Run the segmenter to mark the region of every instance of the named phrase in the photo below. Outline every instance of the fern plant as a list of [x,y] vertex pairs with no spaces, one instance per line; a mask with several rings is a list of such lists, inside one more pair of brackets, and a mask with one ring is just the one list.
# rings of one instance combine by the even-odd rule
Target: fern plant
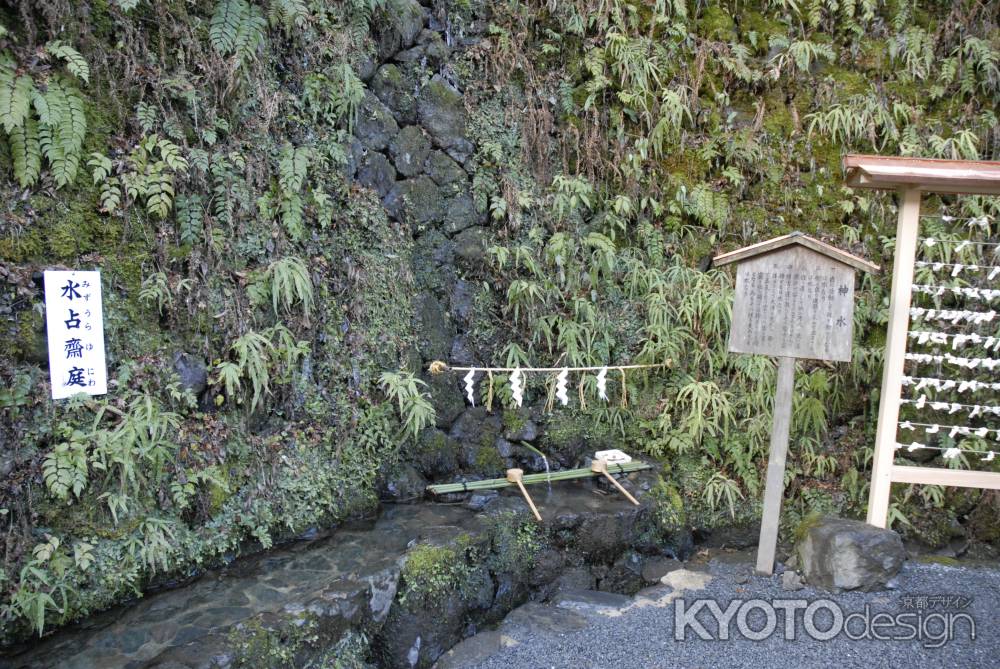
[[300,259],[296,257],[286,257],[271,263],[267,271],[267,276],[270,280],[270,289],[275,316],[279,315],[279,306],[287,312],[297,303],[301,305],[304,314],[308,317],[312,310],[313,302],[313,290],[312,281],[306,264]]
[[309,350],[306,342],[296,340],[288,329],[279,324],[260,332],[250,331],[235,340],[229,349],[236,360],[224,360],[217,364],[214,382],[223,386],[228,396],[240,403],[244,379],[249,381],[251,389],[250,411],[256,410],[263,397],[270,392],[272,377],[279,382],[286,381],[294,365]]
[[117,174],[113,162],[102,153],[92,153],[87,165],[91,167],[94,183],[101,187],[99,210],[105,213],[114,213],[120,206],[123,200],[123,191],[128,200],[134,202],[144,202],[146,213],[161,219],[166,218],[173,205],[175,194],[175,177],[186,173],[189,166],[179,147],[166,138],[153,133],[141,139],[125,161],[119,164]]
[[213,48],[223,56],[235,55],[237,66],[253,58],[258,48],[263,42],[267,23],[259,8],[250,4],[245,0],[221,0],[216,7],[210,22],[209,36]]
[[433,425],[436,417],[435,409],[421,389],[426,387],[426,383],[415,377],[412,373],[405,371],[398,372],[383,372],[380,377],[380,384],[390,399],[396,402],[404,429],[415,439],[425,427]]
[[43,475],[46,486],[52,496],[63,502],[71,502],[70,493],[78,499],[86,487],[88,480],[88,464],[86,438],[82,431],[70,429],[63,424],[62,430],[67,440],[56,445],[43,461]]
[[66,74],[57,72],[47,77],[44,86],[39,87],[33,77],[21,69],[8,51],[0,51],[0,123],[6,134],[10,145],[15,177],[20,185],[26,188],[36,184],[41,174],[42,157],[48,162],[56,187],[64,187],[76,178],[87,126],[83,97],[73,81],[89,82],[89,67],[80,54],[70,46],[58,40],[46,44],[46,53],[64,61]]

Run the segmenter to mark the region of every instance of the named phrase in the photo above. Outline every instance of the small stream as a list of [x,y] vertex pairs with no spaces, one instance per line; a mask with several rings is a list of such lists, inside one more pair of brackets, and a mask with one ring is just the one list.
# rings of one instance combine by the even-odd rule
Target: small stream
[[[323,538],[293,543],[237,560],[225,567],[211,570],[186,585],[150,594],[135,602],[108,610],[54,633],[14,656],[0,657],[0,668],[27,668],[102,669],[157,667],[164,669],[198,669],[229,665],[232,660],[232,630],[251,620],[269,623],[307,612],[318,617],[323,632],[334,642],[347,629],[383,630],[381,634],[406,646],[424,643],[417,666],[426,666],[460,639],[441,632],[443,623],[461,624],[462,613],[455,621],[422,619],[415,629],[383,629],[391,618],[401,567],[408,549],[418,542],[447,545],[460,535],[487,536],[488,517],[462,505],[428,503],[384,506],[378,518],[340,529]],[[536,499],[545,523],[563,543],[548,550],[570,551],[579,557],[565,560],[566,567],[593,558],[603,562],[630,548],[642,510],[588,481],[561,482]],[[492,616],[501,616],[525,599],[515,600],[499,585],[484,604]],[[507,510],[526,511],[524,501],[509,489],[491,498],[486,512]],[[641,498],[648,474],[640,472],[633,489]],[[556,579],[561,569],[557,564],[547,578]],[[537,569],[519,578],[537,579]]]
[[[322,540],[294,543],[256,556],[245,557],[224,568],[208,572],[187,586],[155,593],[133,604],[115,608],[58,632],[14,659],[0,660],[0,666],[79,669],[156,666],[166,662],[168,657],[184,653],[173,652],[198,639],[198,654],[217,646],[222,652],[228,632],[236,625],[261,613],[283,613],[317,604],[316,599],[345,597],[351,589],[350,583],[368,582],[374,599],[380,596],[384,601],[370,601],[372,608],[384,614],[395,595],[395,579],[386,577],[398,571],[398,563],[410,542],[427,539],[445,540],[463,531],[474,530],[478,520],[473,512],[458,506],[424,504],[387,507],[370,528],[341,530]],[[169,657],[173,661],[188,664],[180,657]]]

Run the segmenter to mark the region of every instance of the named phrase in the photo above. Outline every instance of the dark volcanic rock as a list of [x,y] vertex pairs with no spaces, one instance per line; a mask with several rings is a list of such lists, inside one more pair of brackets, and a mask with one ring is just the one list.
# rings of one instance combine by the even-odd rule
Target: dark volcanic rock
[[436,427],[443,429],[449,428],[452,424],[465,409],[466,402],[460,386],[460,380],[452,374],[442,374],[440,375],[429,375],[425,380],[428,385],[432,403],[436,412]]
[[391,57],[402,49],[406,49],[413,45],[424,24],[424,10],[416,0],[388,0],[384,14],[385,20],[372,24],[376,29],[376,42],[379,58],[385,60]]
[[414,296],[415,324],[419,351],[425,360],[446,360],[452,340],[455,335],[455,330],[440,303],[432,294],[426,292]]
[[458,470],[459,464],[458,460],[460,449],[459,443],[441,430],[427,427],[420,435],[415,452],[411,456],[418,469],[426,476],[440,479],[450,477]]
[[473,227],[462,231],[454,239],[454,254],[468,265],[475,267],[485,261],[486,239],[485,230],[480,227]]
[[448,436],[454,439],[464,448],[469,448],[479,445],[495,448],[496,439],[500,436],[502,429],[500,417],[489,413],[484,407],[473,407],[465,410],[452,426]]
[[464,325],[468,325],[473,312],[475,302],[475,298],[479,288],[476,284],[463,280],[457,280],[453,286],[449,296],[449,307],[451,314],[457,322]]
[[401,464],[384,481],[382,498],[400,502],[412,502],[422,499],[424,495],[427,481],[413,465],[407,464]]
[[444,220],[444,230],[446,234],[453,235],[475,225],[481,225],[486,223],[486,215],[477,211],[471,194],[466,190],[450,198],[445,205]]
[[414,83],[396,64],[385,64],[377,70],[371,81],[371,87],[376,96],[389,108],[396,121],[405,125],[413,125],[416,121],[416,106],[414,94]]
[[628,552],[617,559],[612,565],[600,582],[600,590],[633,595],[639,591],[645,584],[645,580],[642,576],[642,561],[639,555],[633,552]]
[[468,175],[462,167],[445,153],[439,150],[432,151],[426,161],[425,173],[429,176],[439,185],[445,185],[462,182],[466,180]]

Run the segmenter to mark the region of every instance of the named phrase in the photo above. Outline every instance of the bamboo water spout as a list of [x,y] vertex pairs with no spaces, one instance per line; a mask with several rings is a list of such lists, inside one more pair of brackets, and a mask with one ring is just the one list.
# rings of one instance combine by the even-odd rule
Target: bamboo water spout
[[517,468],[507,469],[506,475],[506,479],[516,485],[527,502],[536,519],[541,523],[542,519],[534,503],[523,484],[523,470]]
[[641,504],[609,473],[607,461],[602,459],[594,459],[591,463],[591,471],[595,473],[602,474],[632,503],[637,506]]

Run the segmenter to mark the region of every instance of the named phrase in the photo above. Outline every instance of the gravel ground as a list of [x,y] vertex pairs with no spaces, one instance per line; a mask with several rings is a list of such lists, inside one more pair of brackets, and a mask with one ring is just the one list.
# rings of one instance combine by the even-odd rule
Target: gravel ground
[[[803,667],[1000,667],[1000,635],[997,631],[996,611],[1000,600],[1000,570],[993,568],[907,563],[898,577],[898,588],[890,591],[833,595],[806,587],[794,592],[782,590],[781,577],[753,577],[744,555],[725,561],[714,559],[699,573],[685,570],[676,574],[673,587],[658,586],[642,593],[632,602],[603,608],[582,602],[562,601],[557,606],[587,619],[575,629],[547,630],[544,625],[501,625],[499,649],[469,665],[483,669],[589,668],[600,669],[630,669],[756,667],[799,669]],[[688,626],[685,640],[675,640],[675,599],[683,599],[687,609],[699,598],[715,599],[724,611],[731,600],[831,599],[841,607],[845,616],[869,607],[872,615],[911,613],[916,620],[923,596],[929,596],[921,615],[967,613],[974,619],[976,635],[972,641],[967,621],[954,622],[954,638],[933,649],[931,640],[849,639],[844,633],[825,641],[811,639],[804,629],[802,609],[796,613],[795,640],[785,640],[784,611],[778,609],[774,634],[757,642],[741,635],[733,618],[730,640],[701,640]],[[719,627],[707,608],[696,617],[715,638]],[[767,621],[762,610],[753,610],[746,620],[754,631],[762,629]],[[822,611],[815,616],[815,626],[825,631],[833,618]],[[924,620],[935,639],[942,626],[937,617]],[[881,629],[882,634],[907,635],[907,629],[889,626]],[[853,618],[850,628],[855,637],[864,626],[861,621]],[[964,598],[947,602],[937,596]]]

